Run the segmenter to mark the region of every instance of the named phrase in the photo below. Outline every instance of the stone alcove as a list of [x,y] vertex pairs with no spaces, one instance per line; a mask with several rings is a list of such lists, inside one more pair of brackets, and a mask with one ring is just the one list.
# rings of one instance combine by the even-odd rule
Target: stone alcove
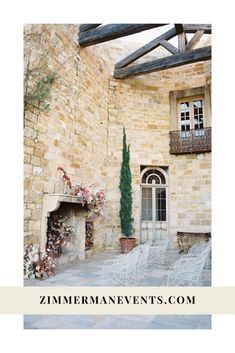
[[86,217],[87,213],[82,206],[80,198],[76,196],[63,194],[44,194],[43,199],[42,218],[41,227],[40,250],[41,255],[45,251],[46,247],[47,239],[47,233],[48,219],[51,214],[59,213],[63,216],[67,217],[66,225],[71,226],[75,229],[75,241],[72,248],[70,250],[66,255],[61,257],[59,262],[63,263],[72,261],[76,259],[83,260],[85,259],[85,247],[86,225]]

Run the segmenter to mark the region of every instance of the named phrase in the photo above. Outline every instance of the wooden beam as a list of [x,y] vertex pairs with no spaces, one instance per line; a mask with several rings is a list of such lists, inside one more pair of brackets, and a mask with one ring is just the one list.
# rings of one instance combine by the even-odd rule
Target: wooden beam
[[102,24],[82,24],[79,26],[79,30],[80,34],[82,32],[84,32],[88,30],[93,29],[99,26],[100,25]]
[[167,41],[166,40],[162,40],[160,43],[160,45],[173,54],[178,54],[179,52],[178,48],[177,48]]
[[197,31],[193,37],[191,39],[187,45],[186,44],[185,50],[188,51],[194,48],[198,42],[199,42],[204,33],[204,31],[199,31],[201,30]]
[[164,70],[184,65],[194,63],[200,61],[205,61],[211,59],[211,46],[207,46],[209,47],[205,47],[186,52],[177,54],[163,58],[147,62],[142,64],[130,66],[125,68],[115,69],[114,74],[114,78],[123,78],[140,75],[146,74],[157,71]]
[[185,32],[182,32],[178,34],[178,48],[180,53],[183,53],[185,51],[186,41],[186,36]]
[[166,24],[109,24],[93,29],[88,30],[90,31],[81,32],[79,38],[79,42],[80,46],[85,47],[111,40],[121,37],[126,36],[154,28],[165,25]]
[[128,65],[134,61],[148,53],[156,48],[161,45],[161,41],[164,40],[168,40],[176,36],[176,32],[175,28],[173,28],[168,31],[164,33],[150,42],[136,50],[136,51],[132,53],[128,56],[117,63],[116,62],[115,69],[116,69],[124,67]]
[[184,31],[183,24],[174,24],[177,34],[179,34],[183,32]]
[[183,24],[184,31],[187,33],[195,33],[200,30],[200,31],[204,31],[205,34],[211,34],[212,29],[210,24]]

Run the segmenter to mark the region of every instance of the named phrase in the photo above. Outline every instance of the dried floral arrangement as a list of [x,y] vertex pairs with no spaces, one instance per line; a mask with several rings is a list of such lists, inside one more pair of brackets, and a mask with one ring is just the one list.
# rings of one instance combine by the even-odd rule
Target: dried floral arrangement
[[[38,246],[31,244],[25,246],[24,251],[24,278],[46,278],[54,274],[54,269],[56,265],[58,257],[62,255],[63,249],[70,246],[75,240],[75,231],[73,227],[69,227],[64,224],[65,218],[57,214],[53,214],[49,219],[48,224],[46,249],[41,258],[39,256],[39,251]],[[90,220],[103,215],[103,208],[105,205],[105,195],[104,191],[100,189],[96,190],[80,185],[73,185],[70,178],[62,167],[58,167],[58,171],[62,171],[62,180],[67,187],[68,193],[70,195],[78,196],[80,198],[82,206],[85,207],[88,212],[88,217]],[[86,249],[90,249],[93,244],[93,240],[94,226],[92,221],[89,221],[86,226]]]
[[75,231],[74,227],[65,225],[64,222],[67,218],[57,214],[52,214],[48,221],[47,238],[46,250],[40,260],[39,255],[39,250],[37,246],[30,244],[25,246],[24,253],[24,278],[46,278],[50,276],[54,275],[54,269],[56,265],[58,259],[62,254],[64,249],[70,246],[75,240]]
[[38,262],[39,262],[39,251],[38,246],[32,244],[28,244],[24,246],[24,278],[35,278],[36,267]]
[[90,250],[93,246],[93,240],[94,230],[94,226],[93,222],[89,221],[87,222],[86,223],[86,233],[85,246],[85,250]]
[[101,189],[95,190],[91,188],[85,187],[82,185],[76,185],[78,184],[73,185],[71,179],[67,174],[65,170],[61,167],[58,167],[57,170],[62,172],[62,180],[68,188],[68,194],[72,195],[77,196],[81,199],[81,203],[84,208],[85,206],[87,210],[89,214],[88,213],[88,218],[93,219],[100,216],[103,216],[103,209],[105,205],[105,195],[104,190]]
[[75,242],[75,236],[76,236],[74,227],[70,226],[68,226],[64,223],[67,218],[68,220],[68,217],[64,217],[61,215],[56,214],[52,214],[48,220],[47,237],[46,251],[52,253],[56,257],[60,257],[63,253],[63,249],[65,249]]

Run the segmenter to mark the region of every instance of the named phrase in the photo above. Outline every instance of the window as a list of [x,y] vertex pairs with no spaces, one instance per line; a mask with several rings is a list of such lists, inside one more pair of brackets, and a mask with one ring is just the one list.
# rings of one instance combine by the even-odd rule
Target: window
[[151,169],[147,168],[147,171],[143,174],[142,179],[142,183],[147,184],[165,184],[165,178],[163,174],[157,169]]
[[[203,129],[207,128],[211,126],[211,90],[210,85],[203,86],[190,88],[182,90],[169,91],[170,114],[171,118],[171,131],[181,131],[180,121],[181,121],[180,103],[189,103],[181,107],[184,111],[184,117],[187,117],[187,110],[189,113],[190,119],[190,129],[194,129],[194,124],[197,123],[193,121],[195,116],[195,120],[198,120],[198,118],[202,118],[203,125]],[[195,101],[195,113],[193,105],[194,107],[193,101]]]
[[210,85],[197,87],[180,90],[170,91],[169,96],[171,123],[170,134],[170,154],[204,153],[212,151],[211,150],[211,94]]
[[166,188],[162,188],[162,189],[157,188],[155,189],[156,193],[156,221],[166,221]]
[[142,188],[142,220],[148,221],[152,221],[153,220],[152,213],[152,189],[150,188]]
[[203,136],[204,134],[204,117],[203,98],[201,97],[197,97],[199,98],[195,98],[189,99],[189,98],[179,101],[179,124],[180,124],[179,128],[181,132],[181,136],[184,140],[184,138],[189,138],[190,136],[190,131],[191,129],[195,130],[194,133],[195,136]]
[[151,221],[153,222],[166,221],[166,176],[166,172],[160,168],[146,168],[142,171],[141,176],[142,202],[142,221]]

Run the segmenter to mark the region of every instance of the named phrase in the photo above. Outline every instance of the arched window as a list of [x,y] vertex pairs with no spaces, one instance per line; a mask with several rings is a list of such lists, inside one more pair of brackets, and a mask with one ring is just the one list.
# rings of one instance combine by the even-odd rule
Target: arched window
[[144,184],[166,184],[166,179],[162,171],[158,169],[155,168],[151,169],[148,168],[144,173],[143,175],[142,173],[142,178],[141,183]]
[[167,181],[167,175],[165,171],[161,168],[153,168],[149,167],[144,169],[141,174],[142,208],[142,221],[162,222],[166,221],[167,204],[166,201],[167,197],[166,193]]

